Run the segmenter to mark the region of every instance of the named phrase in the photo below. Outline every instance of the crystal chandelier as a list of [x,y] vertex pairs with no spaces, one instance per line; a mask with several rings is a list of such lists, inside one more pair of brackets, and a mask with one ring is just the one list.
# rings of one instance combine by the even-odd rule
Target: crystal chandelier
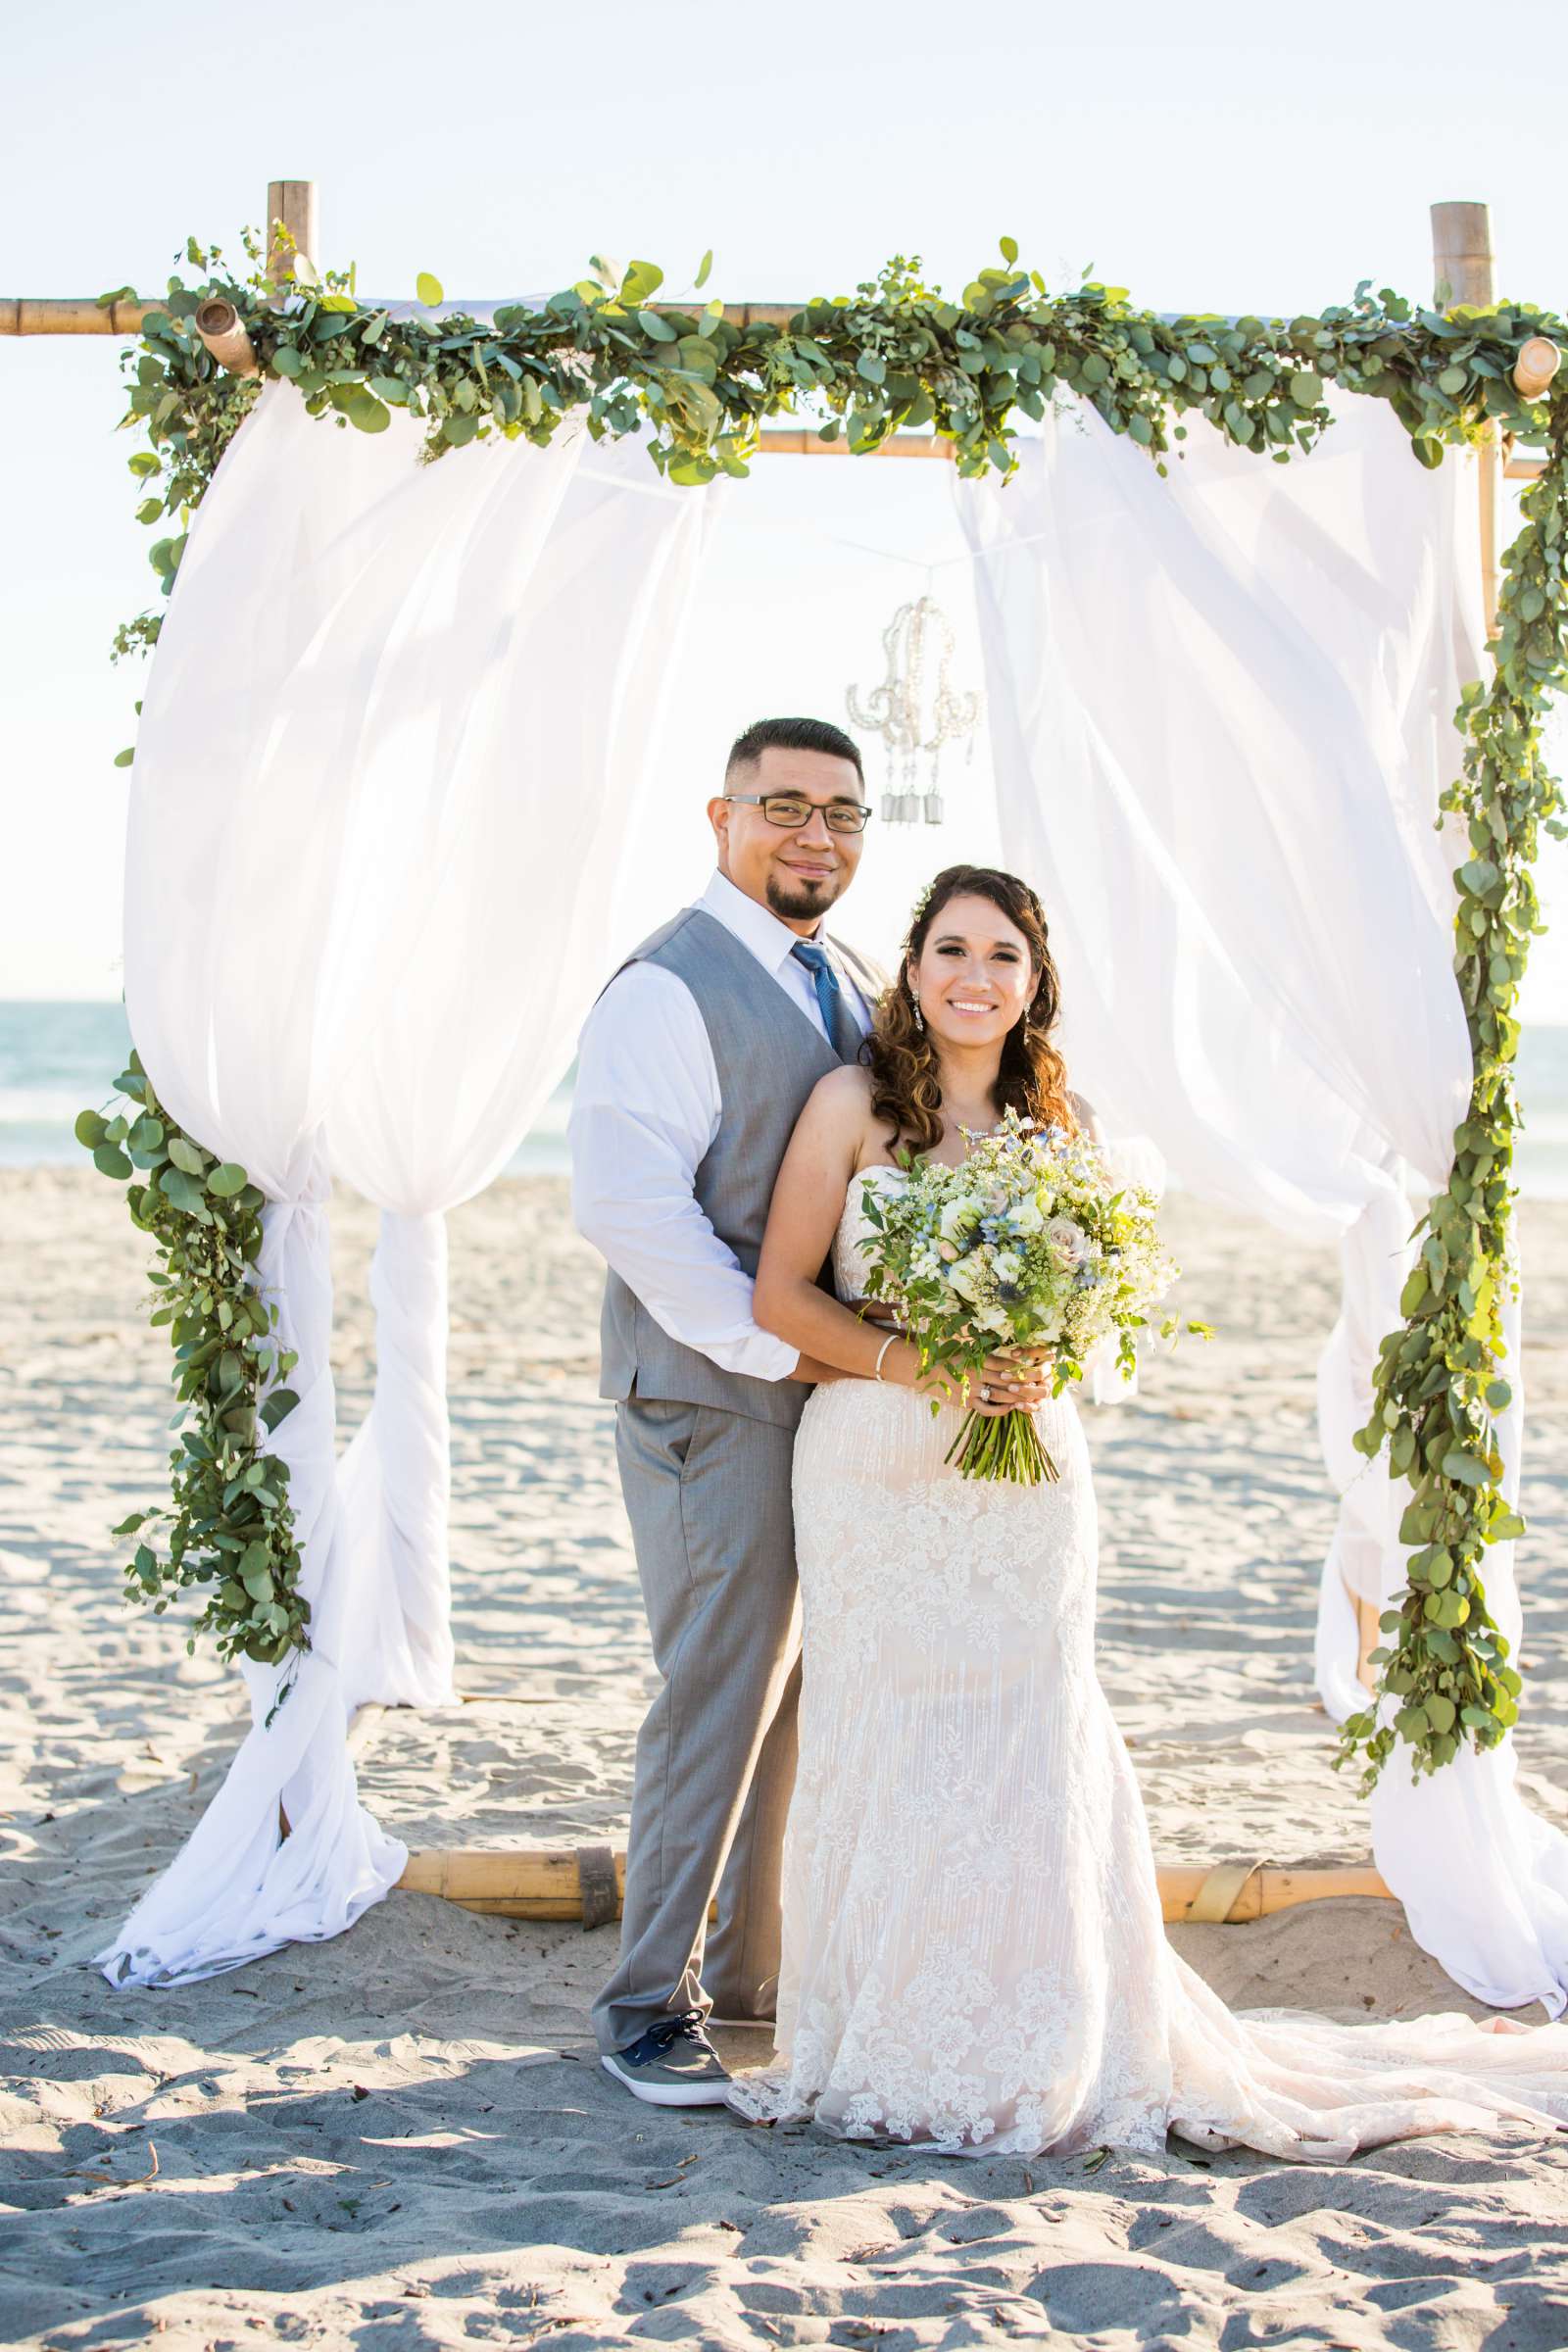
[[[888,664],[884,681],[863,698],[853,684],[846,693],[849,717],[858,730],[882,735],[889,761],[889,785],[882,798],[881,812],[885,822],[940,824],[944,816],[944,802],[938,787],[940,756],[945,745],[966,738],[970,760],[983,701],[980,692],[956,693],[948,680],[956,640],[950,620],[930,596],[901,606],[882,637]],[[928,662],[936,668],[928,727],[924,716]],[[921,757],[928,762],[924,790],[919,789]]]

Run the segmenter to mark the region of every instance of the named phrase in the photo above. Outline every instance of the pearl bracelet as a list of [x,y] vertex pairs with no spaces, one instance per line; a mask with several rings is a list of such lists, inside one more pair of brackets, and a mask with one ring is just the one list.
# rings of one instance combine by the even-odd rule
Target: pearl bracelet
[[883,1380],[882,1365],[889,1348],[893,1345],[895,1340],[899,1335],[895,1332],[890,1332],[881,1347],[876,1360],[874,1376],[878,1382]]

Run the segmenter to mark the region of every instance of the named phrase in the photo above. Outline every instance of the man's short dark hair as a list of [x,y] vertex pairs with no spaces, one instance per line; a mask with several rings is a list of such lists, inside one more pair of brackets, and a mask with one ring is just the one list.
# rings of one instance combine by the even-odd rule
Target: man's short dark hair
[[808,717],[796,716],[764,719],[754,722],[734,741],[727,758],[726,778],[740,765],[755,765],[766,749],[773,748],[811,752],[852,761],[863,787],[864,777],[860,751],[852,737],[833,723]]

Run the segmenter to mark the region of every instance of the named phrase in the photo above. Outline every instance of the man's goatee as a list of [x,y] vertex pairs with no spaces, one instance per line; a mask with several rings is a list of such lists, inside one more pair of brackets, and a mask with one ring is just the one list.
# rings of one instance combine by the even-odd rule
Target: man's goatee
[[824,877],[818,882],[802,882],[796,890],[788,891],[771,879],[767,882],[766,893],[770,909],[783,919],[802,920],[822,911],[825,906],[832,904],[831,877]]

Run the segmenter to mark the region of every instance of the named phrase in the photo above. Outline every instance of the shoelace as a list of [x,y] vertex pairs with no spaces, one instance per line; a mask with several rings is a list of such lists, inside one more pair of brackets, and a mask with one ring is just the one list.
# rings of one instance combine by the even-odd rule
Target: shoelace
[[699,2012],[693,2011],[661,2023],[650,2030],[650,2035],[660,2053],[663,2053],[673,2040],[689,2031],[693,2032],[696,2038],[706,2043],[703,2015]]

